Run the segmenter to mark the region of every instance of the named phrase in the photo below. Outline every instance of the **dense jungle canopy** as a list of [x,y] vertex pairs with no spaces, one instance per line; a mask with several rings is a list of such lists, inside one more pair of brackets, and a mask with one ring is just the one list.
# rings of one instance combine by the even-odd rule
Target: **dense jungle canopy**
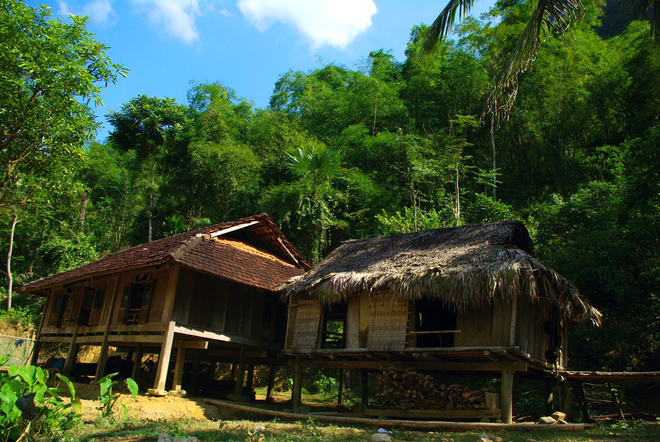
[[[266,212],[313,266],[345,239],[517,218],[526,223],[542,261],[570,280],[604,315],[602,328],[576,328],[569,339],[571,368],[623,370],[660,370],[660,55],[644,21],[621,25],[619,11],[604,18],[594,5],[567,33],[545,31],[536,60],[519,76],[517,97],[508,117],[492,121],[484,111],[494,80],[533,12],[534,0],[501,0],[481,21],[470,17],[457,26],[457,39],[441,41],[432,56],[419,57],[428,27],[413,25],[405,61],[396,60],[386,49],[375,49],[352,67],[330,63],[310,72],[284,72],[274,86],[269,108],[259,109],[222,83],[191,83],[187,104],[156,97],[137,96],[107,118],[113,128],[105,143],[91,141],[96,125],[84,100],[100,98],[100,84],[117,79],[123,68],[110,62],[102,46],[86,33],[84,21],[47,23],[46,11],[32,10],[15,1],[3,0],[0,10],[0,94],[1,242],[6,253],[13,238],[11,275],[20,282],[72,268],[117,250],[201,226]],[[53,33],[54,54],[79,49],[77,57],[30,54],[35,30]],[[56,80],[81,86],[79,90],[47,89]],[[39,310],[32,301],[14,309]],[[69,69],[52,69],[60,63],[69,63]],[[40,118],[48,107],[50,121]]]

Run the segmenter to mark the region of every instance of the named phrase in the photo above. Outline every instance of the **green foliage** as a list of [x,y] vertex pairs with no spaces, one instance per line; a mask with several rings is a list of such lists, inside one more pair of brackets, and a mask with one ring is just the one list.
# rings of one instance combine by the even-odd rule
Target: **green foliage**
[[[114,413],[114,407],[120,396],[119,392],[113,394],[113,387],[119,383],[112,379],[119,373],[112,373],[101,378],[98,383],[100,388],[99,395],[94,399],[100,403],[96,408],[100,412],[100,416],[103,418],[112,420]],[[138,392],[138,385],[132,378],[126,378],[126,385],[134,400],[136,399]],[[124,413],[128,412],[125,404],[121,404],[124,408]]]
[[115,82],[118,75],[125,75],[125,68],[111,62],[106,53],[107,47],[93,39],[93,35],[86,28],[86,18],[71,15],[70,24],[59,18],[52,18],[52,11],[44,6],[34,9],[17,0],[3,0],[0,4],[0,56],[2,67],[0,78],[0,117],[2,124],[0,135],[0,207],[23,204],[33,201],[34,194],[47,190],[52,193],[67,188],[64,184],[82,157],[84,143],[89,140],[98,127],[88,104],[100,104],[102,85]]
[[[59,395],[60,391],[56,388],[47,386],[48,372],[40,367],[30,366],[9,366],[7,373],[0,373],[0,431],[10,440],[16,440],[23,436],[32,434],[47,435],[70,429],[79,419],[81,408],[80,400],[76,397],[74,385],[64,376],[58,375],[59,379],[67,386],[71,397],[70,402],[65,403]],[[7,358],[3,356],[0,360],[0,366],[2,360]]]

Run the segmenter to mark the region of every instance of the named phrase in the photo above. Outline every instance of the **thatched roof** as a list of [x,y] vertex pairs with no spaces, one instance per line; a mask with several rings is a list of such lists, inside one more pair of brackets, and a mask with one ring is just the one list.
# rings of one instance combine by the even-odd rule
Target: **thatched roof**
[[535,258],[531,239],[524,225],[516,220],[495,223],[429,230],[420,232],[346,241],[309,273],[292,279],[282,287],[286,295],[303,293],[314,299],[320,299],[327,303],[334,303],[350,295],[390,291],[397,298],[413,300],[425,297],[435,297],[458,310],[491,305],[495,299],[511,299],[523,295],[534,301],[543,296],[560,308],[564,316],[573,320],[589,320],[596,324],[600,323],[601,313],[586,301],[573,284]]

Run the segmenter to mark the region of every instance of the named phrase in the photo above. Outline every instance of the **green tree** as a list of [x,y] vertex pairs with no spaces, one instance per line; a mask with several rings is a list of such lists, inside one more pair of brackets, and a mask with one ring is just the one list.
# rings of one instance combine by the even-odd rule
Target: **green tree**
[[[1,0],[0,8],[0,207],[29,203],[37,189],[55,189],[65,180],[70,170],[80,159],[85,144],[99,127],[87,103],[100,104],[102,85],[115,82],[118,75],[125,75],[126,70],[122,66],[112,63],[106,53],[107,47],[93,39],[93,35],[86,28],[86,18],[71,16],[70,23],[53,17],[50,9],[44,6],[34,9],[17,0]],[[22,177],[30,177],[31,187],[18,191]]]
[[161,161],[160,168],[162,173],[165,166],[162,162],[169,148],[173,147],[177,137],[182,136],[187,128],[187,110],[185,106],[176,104],[174,99],[150,97],[142,94],[132,99],[117,112],[110,112],[107,116],[109,122],[114,128],[109,135],[109,139],[113,146],[122,151],[134,150],[138,159],[148,165],[150,176],[150,181],[148,189],[149,200],[148,207],[148,241],[151,242],[153,237],[153,227],[154,209],[158,194],[158,185],[156,181],[156,173],[157,161]]

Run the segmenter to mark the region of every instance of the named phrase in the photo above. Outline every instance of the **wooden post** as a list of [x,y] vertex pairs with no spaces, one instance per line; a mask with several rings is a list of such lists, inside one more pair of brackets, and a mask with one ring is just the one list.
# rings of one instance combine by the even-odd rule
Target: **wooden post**
[[[41,345],[40,341],[41,333],[47,314],[49,303],[49,299],[47,298],[44,304],[44,308],[40,319],[39,326],[34,342],[33,346],[31,359],[28,361],[32,365],[37,365],[38,361],[39,352],[40,352]],[[48,293],[52,293],[52,290]]]
[[236,381],[234,393],[236,395],[242,395],[243,388],[243,384],[245,379],[245,359],[244,350],[241,350],[240,353],[239,360],[237,368],[236,377]]
[[195,348],[195,352],[192,372],[191,377],[190,387],[189,387],[191,391],[193,391],[197,390],[197,374],[199,370],[200,354],[200,350]]
[[140,375],[140,371],[143,355],[143,350],[142,343],[138,343],[135,353],[133,367],[131,376],[133,380],[137,382]]
[[175,265],[170,268],[170,272],[168,282],[164,303],[162,315],[161,320],[163,322],[167,322],[171,321],[176,293],[178,280],[179,271],[180,265]]
[[513,362],[509,359],[505,357],[502,361],[501,390],[501,418],[504,423],[508,424],[512,423],[513,410],[512,409],[513,371]]
[[300,361],[298,358],[295,360],[294,367],[293,387],[292,392],[292,407],[294,411],[299,410],[301,406],[302,375],[302,370]]
[[266,400],[272,400],[272,394],[274,387],[275,380],[276,370],[277,367],[275,365],[271,365],[269,369],[268,380],[267,392],[266,396]]
[[253,387],[254,376],[255,366],[254,364],[250,364],[249,363],[247,372],[246,389],[249,391],[251,391]]
[[149,389],[148,393],[158,396],[165,396],[167,393],[165,389],[173,341],[175,322],[170,320],[166,333],[164,335],[159,356],[158,365],[153,389]]
[[114,313],[115,307],[117,303],[117,298],[118,296],[121,278],[121,273],[116,276],[115,282],[114,293],[110,301],[110,307],[105,325],[103,339],[100,351],[95,374],[95,381],[97,381],[103,377],[105,370],[105,366],[107,361],[109,330]]
[[76,362],[79,347],[76,343],[77,336],[79,327],[78,321],[76,321],[69,348],[67,354],[65,363],[62,369],[62,374],[65,376],[70,376],[71,373]]
[[362,370],[361,375],[361,383],[362,405],[362,410],[368,408],[369,392],[369,385],[368,370]]
[[184,342],[182,338],[178,344],[176,358],[174,375],[173,384],[173,390],[180,391],[181,387],[185,357],[185,353]]
[[542,382],[544,382],[544,388],[545,410],[545,415],[548,416],[552,414],[553,408],[554,396],[552,392],[552,385],[550,379],[546,379]]
[[569,382],[565,381],[560,383],[559,387],[560,395],[560,410],[568,415],[570,413],[572,405],[572,395],[571,386]]
[[338,395],[338,405],[343,405],[345,401],[344,395],[345,395],[347,380],[347,375],[348,371],[344,368],[345,369],[340,369],[339,376],[339,380],[338,384],[339,388]]

